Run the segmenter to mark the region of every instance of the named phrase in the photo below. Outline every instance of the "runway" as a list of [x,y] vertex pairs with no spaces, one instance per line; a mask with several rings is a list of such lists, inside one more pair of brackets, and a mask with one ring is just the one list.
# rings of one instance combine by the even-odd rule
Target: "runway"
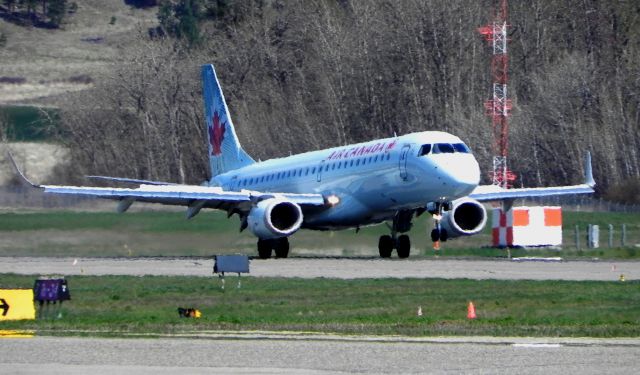
[[225,337],[201,337],[197,340],[180,338],[140,339],[114,339],[38,337],[27,339],[0,339],[0,372],[28,374],[92,374],[97,375],[117,373],[158,374],[188,373],[193,374],[227,373],[232,374],[325,374],[364,373],[371,374],[511,373],[530,374],[566,373],[587,374],[627,374],[636,372],[640,364],[640,339],[541,339],[495,338],[414,339],[394,337],[387,342],[365,337],[355,340],[317,336],[307,336],[290,339],[270,336],[247,338],[229,334]]
[[[458,278],[515,280],[519,279],[540,280],[578,280],[617,281],[622,274],[626,280],[640,280],[640,261],[527,261],[427,259],[407,260],[368,258],[290,258],[288,259],[253,259],[250,264],[250,276],[259,277],[332,278],[348,279],[365,278],[438,278],[451,279]],[[192,276],[212,277],[213,259],[207,258],[86,258],[0,257],[0,273],[52,275],[147,275]]]

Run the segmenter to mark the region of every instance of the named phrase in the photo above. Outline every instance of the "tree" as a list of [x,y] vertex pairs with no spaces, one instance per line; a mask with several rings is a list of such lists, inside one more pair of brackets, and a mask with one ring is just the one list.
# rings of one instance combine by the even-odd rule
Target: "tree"
[[18,1],[16,0],[4,0],[4,3],[10,13],[12,13],[15,9],[15,7]]
[[[474,29],[490,20],[489,1],[471,2],[461,0],[343,1],[328,0],[286,1],[169,0],[159,3],[158,20],[168,38],[140,42],[96,89],[95,96],[83,95],[84,111],[69,110],[79,124],[103,124],[94,130],[78,125],[78,136],[73,136],[80,164],[94,171],[122,168],[125,176],[196,181],[205,174],[202,130],[199,64],[215,63],[241,142],[257,158],[267,158],[415,131],[444,130],[458,135],[473,148],[483,170],[490,171],[493,152],[491,121],[484,114],[483,102],[491,95],[490,50]],[[510,121],[510,165],[525,185],[569,184],[579,180],[584,150],[592,150],[597,185],[603,187],[640,177],[640,78],[640,9],[635,2],[608,2],[586,0],[576,4],[563,0],[534,0],[510,4],[510,97],[515,104]],[[109,157],[98,160],[93,156],[101,147]],[[85,140],[109,138],[108,146]],[[138,142],[132,150],[125,140]]]
[[[52,26],[58,28],[62,23],[66,15],[67,11],[67,0],[49,0],[49,4],[46,8],[46,15],[50,22]],[[45,10],[46,1],[43,1],[43,10]]]
[[202,0],[181,0],[174,4],[168,0],[161,3],[158,12],[157,17],[161,26],[167,34],[184,39],[191,45],[195,45],[199,44],[201,39],[199,25],[200,20],[203,14]]

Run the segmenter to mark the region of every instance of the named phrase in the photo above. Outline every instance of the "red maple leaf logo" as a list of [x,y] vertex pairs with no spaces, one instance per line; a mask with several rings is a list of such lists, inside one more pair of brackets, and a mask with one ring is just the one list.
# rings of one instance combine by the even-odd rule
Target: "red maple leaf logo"
[[209,137],[209,141],[211,145],[211,155],[217,156],[221,154],[221,145],[224,139],[224,136],[226,125],[223,121],[221,124],[217,111],[216,111],[210,124],[208,128]]

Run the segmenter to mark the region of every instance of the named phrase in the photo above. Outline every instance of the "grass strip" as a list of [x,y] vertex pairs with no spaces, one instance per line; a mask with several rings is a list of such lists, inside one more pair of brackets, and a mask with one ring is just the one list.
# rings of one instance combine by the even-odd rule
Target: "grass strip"
[[[451,335],[577,337],[640,337],[640,282],[521,281],[418,279],[372,279],[356,280],[263,278],[243,277],[241,289],[236,288],[236,277],[228,277],[225,290],[220,289],[220,280],[191,277],[72,276],[67,278],[73,299],[62,306],[62,318],[51,317],[34,321],[0,322],[0,329],[35,330],[38,334],[55,335],[74,335],[74,331],[99,332],[103,335],[124,335],[133,333],[155,335],[215,330],[254,330],[335,333],[339,334],[428,336]],[[0,276],[0,288],[31,287],[36,276],[5,274]],[[193,307],[202,311],[201,319],[179,318],[177,307]],[[466,319],[467,307],[470,301],[474,302],[478,318],[474,320]],[[420,306],[423,316],[416,315]]]
[[[7,240],[0,247],[0,256],[158,256],[162,255],[179,256],[208,256],[214,253],[219,254],[243,252],[252,255],[256,254],[256,238],[249,231],[239,232],[239,220],[235,217],[227,219],[225,213],[217,211],[206,211],[191,220],[185,220],[184,212],[161,211],[130,212],[123,214],[103,212],[41,211],[25,213],[0,213],[0,235]],[[564,212],[564,245],[563,249],[547,248],[513,249],[512,256],[562,257],[566,259],[596,258],[605,259],[640,259],[640,215],[619,213]],[[389,232],[385,225],[366,227],[357,233],[352,230],[339,231],[330,233],[301,230],[291,237],[292,255],[377,256],[378,237]],[[415,220],[411,233],[413,243],[412,256],[495,257],[507,257],[506,250],[486,247],[491,243],[491,229],[489,224],[480,235],[455,239],[442,244],[442,248],[436,255],[431,246],[427,230],[431,224],[426,214]],[[599,224],[601,232],[599,249],[586,249],[586,224]],[[613,248],[607,248],[608,223],[615,225]],[[575,225],[581,228],[581,250],[575,247]],[[622,224],[626,225],[626,246],[620,246]]]

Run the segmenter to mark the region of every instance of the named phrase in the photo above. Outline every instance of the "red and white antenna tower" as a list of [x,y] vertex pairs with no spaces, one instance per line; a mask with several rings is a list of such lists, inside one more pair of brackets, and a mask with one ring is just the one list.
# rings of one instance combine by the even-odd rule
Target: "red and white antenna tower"
[[493,54],[491,62],[491,68],[493,79],[493,94],[492,99],[486,101],[484,105],[487,113],[492,119],[494,141],[493,146],[493,169],[491,173],[493,184],[508,189],[517,176],[508,169],[507,163],[508,145],[508,118],[511,107],[511,101],[507,96],[508,71],[507,30],[507,0],[500,0],[500,7],[496,10],[493,23],[477,29],[493,48]]

